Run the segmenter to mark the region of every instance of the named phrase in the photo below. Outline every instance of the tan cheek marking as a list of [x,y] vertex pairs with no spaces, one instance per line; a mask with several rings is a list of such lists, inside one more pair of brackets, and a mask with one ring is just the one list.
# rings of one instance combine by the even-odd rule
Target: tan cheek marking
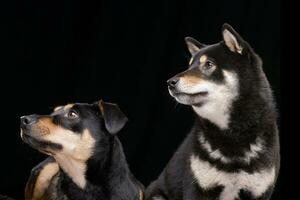
[[45,135],[50,134],[50,130],[47,126],[35,125],[32,129],[36,135],[40,136],[40,137]]
[[[80,188],[84,188],[86,184],[85,174],[86,170],[86,161],[92,156],[95,145],[95,140],[92,136],[90,132],[86,129],[81,135],[70,132],[70,133],[61,134],[59,130],[55,133],[56,135],[54,140],[58,142],[61,141],[61,143],[65,148],[60,152],[54,155],[55,160],[56,159],[60,166]],[[64,131],[66,130],[61,130]]]
[[55,162],[45,165],[39,174],[37,179],[35,185],[33,196],[33,199],[40,199],[50,184],[53,177],[53,176],[57,174],[59,170],[59,167],[57,163]]
[[95,145],[95,139],[94,139],[89,131],[89,130],[86,129],[83,134],[82,133],[81,139],[77,145],[75,150],[74,152],[74,156],[79,160],[88,160],[91,156],[93,153],[93,149]]
[[[37,125],[41,131],[42,130],[49,132],[48,133],[48,134],[52,133],[58,126],[54,124],[53,123],[51,119],[49,118],[42,118],[42,120],[41,118],[37,124]],[[46,133],[45,131],[44,133]]]
[[50,133],[54,131],[52,130],[56,128],[56,125],[53,124],[50,118],[41,118],[32,128],[33,131],[35,135],[40,136],[38,137],[44,136],[50,134]]
[[187,75],[183,77],[182,78],[183,82],[188,85],[193,85],[198,84],[203,81],[202,80],[201,78],[196,76]]

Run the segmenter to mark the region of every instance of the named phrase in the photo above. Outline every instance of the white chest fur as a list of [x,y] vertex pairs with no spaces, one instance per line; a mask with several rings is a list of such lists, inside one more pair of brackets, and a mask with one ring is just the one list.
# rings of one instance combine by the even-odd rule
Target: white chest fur
[[275,168],[267,169],[263,170],[253,173],[249,173],[242,171],[232,173],[221,171],[216,168],[206,161],[202,160],[198,157],[193,154],[190,159],[191,163],[191,168],[194,175],[198,183],[202,188],[207,189],[217,186],[225,186],[220,196],[220,200],[234,200],[238,195],[240,189],[244,189],[249,191],[256,197],[258,197],[264,193],[269,187],[269,186],[273,184],[275,180]]

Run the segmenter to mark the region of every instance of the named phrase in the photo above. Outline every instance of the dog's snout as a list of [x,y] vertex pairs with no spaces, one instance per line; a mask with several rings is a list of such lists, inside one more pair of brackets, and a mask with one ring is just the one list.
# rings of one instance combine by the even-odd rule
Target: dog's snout
[[178,83],[179,79],[179,77],[174,77],[170,79],[167,81],[168,86],[173,87]]
[[26,126],[31,125],[37,122],[37,116],[35,115],[31,115],[27,116],[23,116],[20,118],[21,122],[21,126]]

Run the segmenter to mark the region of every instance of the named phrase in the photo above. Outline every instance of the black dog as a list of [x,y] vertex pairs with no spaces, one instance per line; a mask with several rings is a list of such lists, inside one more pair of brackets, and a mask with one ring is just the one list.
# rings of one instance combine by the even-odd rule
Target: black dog
[[113,200],[139,200],[143,198],[143,187],[134,177],[129,170],[121,144],[116,135],[123,127],[127,121],[126,117],[121,111],[117,105],[100,101],[99,103],[89,104],[76,103],[58,107],[49,115],[33,115],[21,117],[21,136],[24,142],[28,143],[32,147],[50,156],[43,162],[33,169],[26,187],[25,199],[51,199],[56,200],[61,199],[90,200],[94,199]]
[[237,32],[228,24],[223,24],[223,41],[212,45],[204,45],[191,38],[186,38],[187,45],[192,57],[187,70],[168,80],[168,88],[171,95],[179,103],[191,106],[196,114],[195,124],[192,130],[157,180],[148,187],[146,193],[146,199],[187,200],[214,200],[259,199],[263,200],[270,199],[278,174],[280,160],[279,151],[278,129],[276,124],[277,116],[271,90],[262,68],[262,62],[247,42],[243,40]]

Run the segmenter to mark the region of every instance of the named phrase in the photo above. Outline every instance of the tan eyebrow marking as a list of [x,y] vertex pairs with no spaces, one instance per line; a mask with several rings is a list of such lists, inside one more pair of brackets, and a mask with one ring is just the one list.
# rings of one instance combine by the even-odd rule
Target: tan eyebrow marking
[[205,63],[207,60],[207,56],[206,55],[202,55],[199,60],[201,64],[202,63]]
[[62,108],[64,106],[58,106],[54,108],[54,112]]
[[73,104],[68,104],[64,106],[64,110],[67,110],[73,107],[75,105]]

